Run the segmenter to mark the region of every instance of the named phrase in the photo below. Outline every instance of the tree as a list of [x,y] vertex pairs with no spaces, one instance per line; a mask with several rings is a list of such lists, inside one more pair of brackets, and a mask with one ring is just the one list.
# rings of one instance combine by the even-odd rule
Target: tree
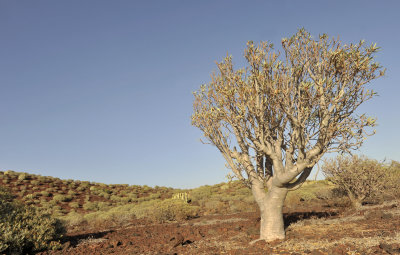
[[376,160],[370,159],[364,156],[353,155],[352,157],[339,155],[338,157],[324,160],[322,170],[325,176],[329,178],[329,180],[338,186],[339,190],[342,190],[349,198],[354,208],[360,209],[364,200],[383,193],[388,187],[390,185],[391,177],[388,170],[384,166],[384,165]]
[[309,175],[313,167],[325,153],[336,151],[344,152],[359,148],[367,135],[374,134],[367,129],[375,124],[375,119],[363,115],[356,115],[355,111],[361,104],[370,99],[376,94],[373,90],[366,89],[366,84],[372,80],[384,75],[385,70],[373,59],[379,48],[375,44],[364,48],[364,41],[354,44],[344,45],[336,38],[330,39],[325,33],[316,40],[304,29],[300,29],[296,34],[281,41],[283,52],[275,52],[271,43],[263,42],[256,45],[249,40],[244,55],[248,66],[234,71],[232,57],[228,56],[221,62],[217,63],[218,71],[211,75],[211,82],[201,86],[200,90],[194,93],[194,111],[191,123],[203,132],[207,142],[216,146],[237,178],[246,183],[251,189],[260,210],[261,218],[260,239],[268,241],[285,238],[282,208],[288,191],[299,188]]

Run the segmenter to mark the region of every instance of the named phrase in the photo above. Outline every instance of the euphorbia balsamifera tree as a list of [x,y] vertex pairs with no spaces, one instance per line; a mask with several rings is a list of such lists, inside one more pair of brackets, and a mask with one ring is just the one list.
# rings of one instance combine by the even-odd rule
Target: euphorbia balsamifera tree
[[282,208],[288,191],[299,188],[309,175],[313,167],[326,152],[346,152],[360,147],[367,136],[375,133],[368,128],[374,126],[376,120],[363,114],[357,115],[356,110],[363,103],[377,94],[372,90],[366,88],[367,83],[383,75],[385,71],[373,58],[378,49],[376,45],[365,46],[364,41],[354,44],[344,45],[336,38],[330,38],[324,34],[315,39],[305,29],[300,29],[295,35],[281,40],[282,51],[277,53],[269,42],[262,42],[257,45],[250,41],[243,55],[247,61],[246,67],[235,70],[230,55],[217,65],[218,71],[213,73],[209,83],[201,86],[200,90],[194,93],[194,111],[191,123],[202,131],[208,143],[216,146],[237,178],[245,182],[251,189],[261,214],[260,239],[268,241],[285,238]]

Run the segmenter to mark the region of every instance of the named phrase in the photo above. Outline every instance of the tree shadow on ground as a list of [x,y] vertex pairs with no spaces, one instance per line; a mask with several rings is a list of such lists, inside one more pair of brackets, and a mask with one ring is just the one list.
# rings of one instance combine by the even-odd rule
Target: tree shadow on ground
[[326,218],[338,215],[338,212],[334,212],[322,211],[318,212],[314,211],[309,211],[311,212],[296,212],[288,213],[284,214],[284,225],[285,229],[291,224],[305,219],[316,218]]
[[62,243],[66,243],[69,242],[70,244],[70,246],[75,247],[84,240],[97,239],[99,239],[110,233],[114,232],[114,230],[107,230],[109,231],[105,231],[93,233],[89,233],[77,235],[67,236],[63,238]]

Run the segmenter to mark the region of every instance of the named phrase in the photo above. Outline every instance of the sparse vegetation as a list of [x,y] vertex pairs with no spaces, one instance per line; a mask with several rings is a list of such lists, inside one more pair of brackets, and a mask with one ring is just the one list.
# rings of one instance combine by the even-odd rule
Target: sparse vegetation
[[56,249],[62,247],[57,239],[61,238],[65,231],[60,221],[42,212],[36,208],[17,203],[12,197],[4,188],[0,187],[0,253],[11,254],[23,254],[46,249]]
[[338,189],[348,196],[354,207],[359,209],[365,199],[377,197],[377,196],[382,194],[391,182],[387,170],[382,166],[384,165],[376,160],[370,159],[364,156],[359,156],[356,155],[352,156],[339,156],[335,158],[325,160],[322,169],[324,173],[332,183],[336,184]]
[[[200,217],[206,217],[214,215],[256,212],[257,206],[249,188],[239,181],[234,181],[212,185],[207,185],[194,189],[175,189],[163,187],[152,188],[147,185],[144,189],[137,185],[107,185],[98,183],[63,181],[49,177],[43,178],[36,175],[27,174],[29,181],[17,179],[23,173],[11,172],[6,175],[0,171],[0,180],[5,179],[9,180],[8,186],[16,199],[28,205],[40,208],[40,213],[48,212],[54,217],[62,221],[69,230],[78,230],[83,228],[88,230],[105,229],[112,227],[124,227],[134,220],[141,220],[154,224],[180,221]],[[306,181],[301,189],[288,193],[286,208],[294,211],[300,208],[306,208],[310,205],[323,203],[327,208],[336,207],[345,208],[349,201],[332,181],[326,180],[320,181]],[[399,168],[395,161],[383,166],[390,177],[398,176]],[[297,229],[300,225],[317,224],[323,225],[323,219],[310,220],[299,221],[288,229]],[[58,248],[60,244],[49,241],[44,249]],[[39,181],[37,186],[31,185],[34,180]],[[355,219],[364,219],[359,216],[351,216]],[[172,199],[175,194],[182,194],[174,196],[181,199]],[[58,184],[51,187],[50,183]],[[15,199],[8,194],[9,199]],[[35,187],[37,191],[32,193]]]

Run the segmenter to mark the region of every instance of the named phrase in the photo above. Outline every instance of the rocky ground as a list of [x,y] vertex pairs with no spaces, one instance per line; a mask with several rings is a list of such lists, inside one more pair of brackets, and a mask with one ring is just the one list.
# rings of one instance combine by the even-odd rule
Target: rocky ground
[[322,207],[318,205],[293,208],[284,208],[287,240],[271,243],[260,241],[250,246],[249,242],[258,238],[260,220],[258,212],[226,215],[209,215],[181,222],[172,222],[161,224],[155,224],[141,220],[135,220],[128,222],[124,227],[105,229],[100,227],[96,229],[85,229],[85,226],[78,226],[69,232],[64,242],[64,249],[59,251],[43,252],[42,255],[49,254],[170,254],[312,254],[400,254],[400,201],[395,200],[378,205],[367,205],[360,211],[355,211],[330,207]]

